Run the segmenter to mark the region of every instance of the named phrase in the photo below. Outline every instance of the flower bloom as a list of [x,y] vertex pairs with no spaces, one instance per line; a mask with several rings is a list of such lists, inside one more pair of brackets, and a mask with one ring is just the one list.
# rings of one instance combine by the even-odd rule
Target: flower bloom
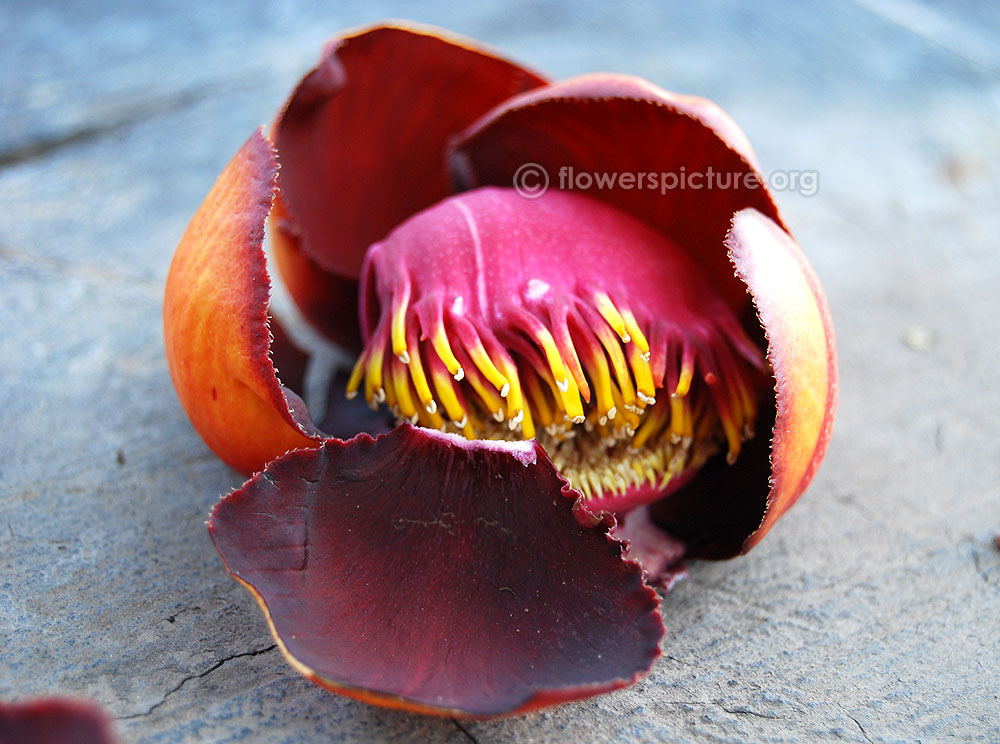
[[[783,225],[744,135],[718,107],[702,99],[671,94],[637,78],[596,73],[556,84],[464,41],[424,28],[380,26],[333,39],[283,108],[269,134],[255,133],[231,161],[191,222],[170,267],[164,312],[167,357],[180,399],[203,439],[228,464],[255,477],[215,506],[209,528],[229,571],[255,595],[288,662],[318,684],[370,702],[434,713],[486,716],[527,710],[628,685],[651,666],[663,632],[656,595],[644,581],[664,580],[681,556],[725,558],[751,549],[805,490],[826,451],[837,397],[836,353],[826,299],[808,262]],[[270,281],[262,248],[266,221],[280,274],[304,317],[357,360],[321,420],[314,421],[298,396],[303,361],[268,311]],[[611,188],[582,191],[512,188],[526,164],[535,174],[634,173]],[[643,190],[645,173],[731,174],[724,189]],[[627,561],[611,532],[631,539]]]

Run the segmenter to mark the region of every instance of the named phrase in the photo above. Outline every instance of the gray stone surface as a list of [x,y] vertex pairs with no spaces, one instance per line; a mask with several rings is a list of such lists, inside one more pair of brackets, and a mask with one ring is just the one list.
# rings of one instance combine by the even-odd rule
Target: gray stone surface
[[[0,6],[0,690],[2,700],[55,692],[92,698],[108,709],[124,742],[511,741],[1000,741],[1000,550],[1000,451],[998,447],[1000,284],[1000,15],[995,4],[906,0],[837,1],[810,8],[784,1],[753,12],[739,4],[488,3],[345,3],[336,8],[289,0],[254,5],[231,0],[203,4],[8,0]],[[749,556],[728,563],[696,565],[665,601],[665,655],[648,678],[630,690],[500,722],[454,722],[374,709],[313,687],[283,663],[251,598],[225,574],[202,525],[214,500],[241,480],[206,450],[175,399],[163,357],[160,323],[162,284],[175,242],[220,168],[254,127],[268,119],[330,32],[385,16],[410,16],[478,37],[557,77],[602,68],[638,73],[668,88],[714,97],[746,128],[766,170],[818,170],[818,195],[779,194],[785,215],[827,287],[838,334],[842,379],[841,407],[828,459],[807,496]]]

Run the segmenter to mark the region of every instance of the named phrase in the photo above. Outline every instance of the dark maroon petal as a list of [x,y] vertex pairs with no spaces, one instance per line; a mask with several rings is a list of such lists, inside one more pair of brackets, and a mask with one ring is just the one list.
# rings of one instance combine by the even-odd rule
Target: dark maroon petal
[[0,744],[113,744],[115,740],[108,720],[98,707],[88,702],[55,698],[31,700],[15,704],[0,703]]
[[[671,93],[632,76],[599,73],[586,75],[517,96],[495,108],[463,134],[452,159],[458,184],[465,188],[487,185],[511,186],[519,168],[532,162],[547,171],[550,188],[574,188],[577,174],[616,176],[614,188],[593,186],[584,192],[636,216],[677,242],[714,276],[735,308],[749,303],[743,284],[736,280],[723,243],[735,212],[749,205],[780,222],[776,207],[757,170],[755,158],[744,134],[718,106],[705,99]],[[633,180],[621,188],[618,176],[628,173]]]
[[622,545],[608,536],[606,527],[586,528],[576,522],[571,491],[535,443],[473,442],[404,425],[374,440],[364,434],[348,442],[329,440],[319,449],[288,453],[218,503],[208,528],[230,573],[249,588],[264,609],[278,645],[295,669],[323,687],[373,703],[430,713],[488,716],[518,712],[623,687],[648,670],[658,655],[663,630],[656,593],[643,584],[638,565],[621,560]]
[[450,193],[444,151],[448,140],[492,107],[513,95],[545,84],[542,78],[478,47],[475,43],[428,28],[393,25],[372,28],[329,41],[316,68],[301,81],[275,126],[275,140],[282,168],[278,180],[291,219],[302,232],[305,253],[326,270],[352,279],[357,277],[365,249],[407,217]]
[[361,337],[358,319],[358,283],[356,279],[344,277],[325,270],[304,252],[301,232],[288,218],[284,199],[277,193],[268,223],[273,257],[284,284],[299,310],[312,326],[333,342],[350,351],[361,349]]

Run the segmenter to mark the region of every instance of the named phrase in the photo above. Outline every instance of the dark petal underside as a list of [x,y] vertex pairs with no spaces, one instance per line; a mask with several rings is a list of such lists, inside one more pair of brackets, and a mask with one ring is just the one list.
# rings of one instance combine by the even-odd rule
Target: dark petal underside
[[643,584],[638,566],[621,559],[622,545],[607,536],[607,527],[583,528],[573,515],[573,495],[537,445],[472,442],[404,426],[374,440],[364,434],[347,443],[329,439],[320,449],[288,453],[216,505],[208,528],[230,572],[255,593],[287,658],[299,671],[322,686],[371,702],[430,713],[487,716],[523,711],[627,686],[653,665],[663,631],[656,594]]
[[11,704],[0,703],[0,744],[114,744],[115,740],[108,720],[100,709],[89,703],[73,700],[53,698],[31,700],[23,703]]

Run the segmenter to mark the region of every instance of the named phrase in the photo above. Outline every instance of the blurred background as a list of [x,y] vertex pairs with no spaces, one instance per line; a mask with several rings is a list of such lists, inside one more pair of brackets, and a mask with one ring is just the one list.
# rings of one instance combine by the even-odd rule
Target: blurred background
[[[999,740],[1000,608],[1000,448],[997,444],[1000,284],[1000,4],[967,0],[836,0],[827,3],[655,2],[217,2],[0,1],[0,636],[0,700],[56,691],[89,698],[107,707],[124,741],[336,740],[543,741],[606,739],[633,741]],[[202,524],[217,496],[242,482],[204,447],[175,399],[164,361],[160,322],[163,282],[176,241],[220,170],[255,127],[268,122],[332,33],[387,17],[410,18],[471,36],[556,79],[594,70],[636,73],[670,90],[710,97],[745,129],[765,172],[817,171],[817,193],[778,192],[776,201],[827,290],[837,331],[842,381],[841,404],[828,458],[808,494],[752,554],[731,563],[697,565],[665,600],[665,655],[649,678],[628,691],[504,722],[459,724],[382,711],[324,693],[284,665],[252,600],[223,571]]]

